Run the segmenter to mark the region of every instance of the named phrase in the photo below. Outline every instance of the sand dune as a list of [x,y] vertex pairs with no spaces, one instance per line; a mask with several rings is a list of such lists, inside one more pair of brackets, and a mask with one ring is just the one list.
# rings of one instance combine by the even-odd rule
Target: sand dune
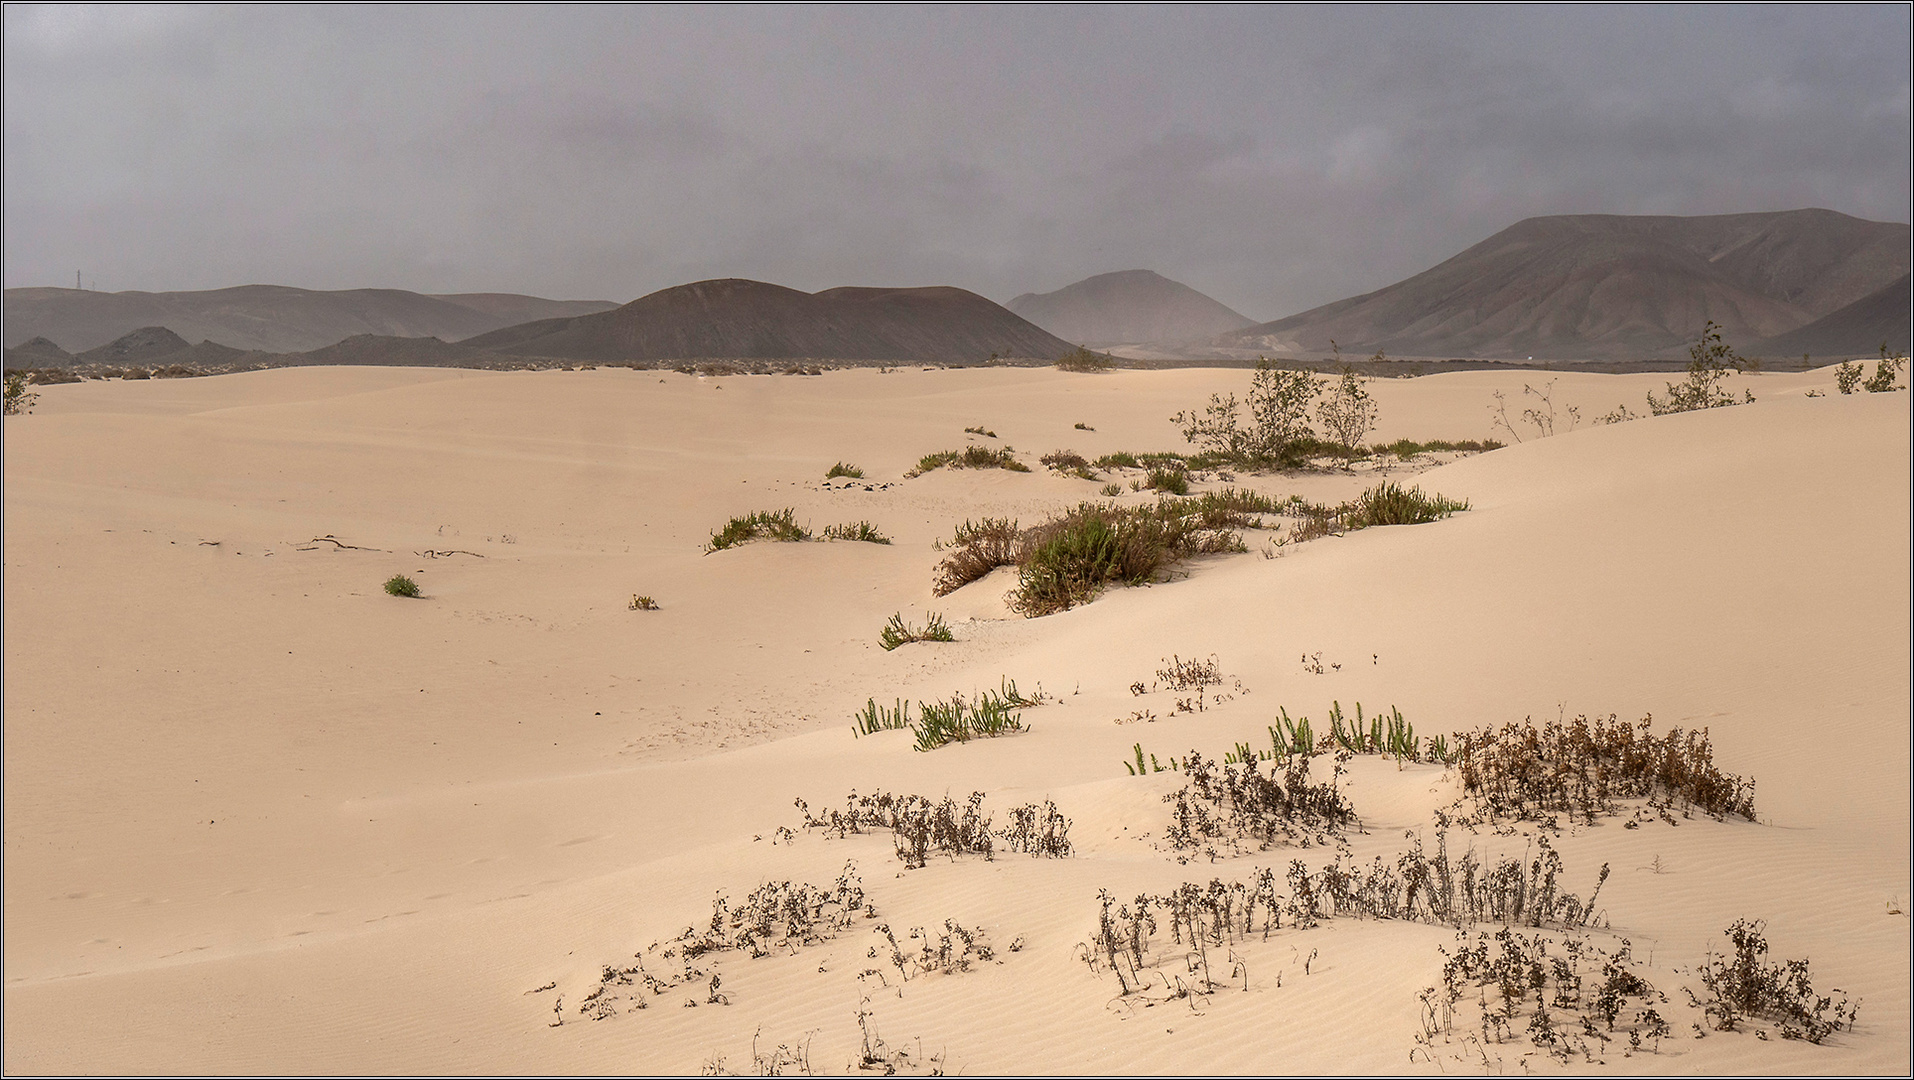
[[[1401,708],[1423,735],[1581,712],[1710,729],[1720,767],[1756,779],[1759,819],[1571,827],[1556,838],[1571,889],[1585,896],[1606,861],[1601,944],[1629,938],[1679,1029],[1653,1052],[1616,1045],[1573,1071],[1905,1073],[1908,1055],[1909,822],[1908,397],[1834,394],[1832,371],[1746,376],[1755,405],[1573,431],[1484,454],[1392,466],[1387,476],[1470,500],[1472,509],[1434,524],[1366,530],[1280,549],[1194,559],[1168,583],[1123,590],[1041,620],[1008,617],[1003,572],[941,599],[929,593],[937,540],[984,514],[1035,521],[1100,489],[1036,465],[1037,453],[1181,449],[1169,413],[1249,384],[1246,371],[842,370],[818,378],[303,367],[185,380],[44,386],[34,414],[6,419],[6,1066],[7,1071],[744,1071],[783,1042],[824,1072],[845,1069],[873,1029],[906,1067],[987,1072],[1378,1072],[1561,1068],[1526,1039],[1416,1055],[1420,990],[1438,980],[1453,929],[1346,917],[1239,944],[1237,988],[1150,1005],[1078,958],[1096,930],[1100,888],[1122,897],[1326,856],[1294,847],[1180,865],[1162,845],[1175,774],[1127,775],[1133,743],[1163,757],[1260,740],[1279,708],[1322,722],[1330,705]],[[850,860],[880,917],[762,959],[717,955],[725,1005],[684,988],[600,1021],[578,1011],[603,974],[669,937],[770,880],[829,884]],[[801,829],[794,798],[819,808],[877,788],[939,797],[981,791],[1000,825],[1012,806],[1050,799],[1071,819],[1072,858],[966,857],[905,871],[885,833],[839,838]],[[1681,987],[1741,917],[1764,919],[1774,958],[1810,957],[1817,988],[1863,1000],[1858,1024],[1820,1045],[1689,1029]],[[1005,676],[1057,698],[1024,712],[1028,732],[913,753],[906,731],[852,738],[849,716],[865,702],[995,688]],[[1342,782],[1366,829],[1347,838],[1354,859],[1393,861],[1456,791],[1451,769],[1361,756]],[[1533,371],[1374,381],[1383,439],[1488,438],[1491,392],[1518,394]],[[996,951],[971,971],[873,978],[876,926],[942,928],[979,926]],[[813,526],[868,519],[895,541],[701,546],[728,516],[788,506]],[[1172,691],[1131,692],[1173,655],[1215,657],[1227,680],[1199,713],[1177,713]],[[1035,469],[905,473],[926,453],[965,445],[968,426],[988,427]],[[1593,415],[1661,388],[1665,375],[1559,375],[1554,399]],[[1385,478],[1370,470],[1236,478],[1257,491],[1335,502]],[[948,616],[958,641],[880,650],[876,632],[894,611],[919,624],[931,610]],[[1536,838],[1485,830],[1449,842],[1520,857]],[[412,575],[426,599],[387,597],[381,581]],[[838,460],[862,465],[865,480],[823,480]]]

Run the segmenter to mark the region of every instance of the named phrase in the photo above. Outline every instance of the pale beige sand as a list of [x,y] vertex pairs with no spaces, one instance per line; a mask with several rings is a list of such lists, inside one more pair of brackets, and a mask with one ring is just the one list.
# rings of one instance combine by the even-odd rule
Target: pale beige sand
[[[868,930],[790,957],[722,962],[731,1007],[656,1008],[590,1023],[575,1012],[601,968],[708,916],[711,896],[786,877],[825,883],[853,858],[874,902],[897,928],[957,920],[1026,946],[979,972],[920,978],[867,1003],[884,1038],[963,1071],[1438,1072],[1407,1054],[1449,930],[1343,919],[1251,950],[1249,991],[1134,1011],[1072,955],[1095,928],[1096,897],[1287,864],[1289,851],[1182,867],[1137,835],[1163,828],[1169,775],[1130,779],[1120,764],[1135,741],[1163,757],[1258,739],[1279,705],[1321,719],[1331,700],[1401,708],[1425,735],[1567,710],[1710,728],[1724,769],[1756,777],[1762,822],[1584,829],[1559,842],[1578,892],[1610,861],[1602,905],[1673,995],[1735,917],[1765,918],[1775,957],[1811,957],[1817,985],[1864,1000],[1858,1027],[1819,1046],[1722,1033],[1578,1071],[1906,1073],[1910,1057],[1908,902],[1908,396],[1833,394],[1831,371],[1752,377],[1756,405],[1564,433],[1412,476],[1475,507],[1436,525],[1383,529],[1187,565],[1187,577],[1035,621],[1007,617],[1002,574],[938,601],[930,593],[934,540],[981,513],[1036,519],[1099,486],[1037,472],[902,472],[983,424],[1021,452],[1180,449],[1168,414],[1247,383],[1247,372],[841,371],[818,377],[696,378],[673,373],[289,369],[205,379],[45,387],[34,415],[6,419],[5,1070],[10,1071],[578,1072],[750,1070],[753,1049],[809,1038],[813,1066],[840,1072],[856,1053]],[[941,862],[903,873],[884,836],[771,843],[800,796],[817,806],[875,788],[989,796],[993,810],[1051,796],[1074,821],[1075,859]],[[1062,696],[1028,714],[1029,734],[915,754],[903,732],[853,740],[848,717],[862,701],[994,687],[1004,675]],[[1491,390],[1519,391],[1536,373],[1471,372],[1371,384],[1383,410],[1378,438],[1488,438]],[[1358,759],[1348,789],[1368,828],[1355,853],[1391,857],[1453,787],[1440,768]],[[756,544],[704,556],[700,544],[730,515],[789,506],[815,527],[868,517],[897,543]],[[1193,717],[1127,691],[1169,655],[1214,655],[1250,692]],[[1601,414],[1672,377],[1567,375],[1555,400]],[[932,609],[951,617],[959,642],[880,651],[876,632],[894,610],[918,622]],[[1264,492],[1334,500],[1375,482],[1370,474],[1241,478]],[[820,478],[839,459],[863,465],[871,485],[827,490]],[[379,584],[399,571],[418,578],[427,600],[393,600]],[[1318,652],[1341,669],[1307,674],[1297,657]],[[663,611],[627,611],[632,593],[656,596]],[[1490,1048],[1514,1072],[1527,1046]],[[1112,723],[1146,706],[1155,724]]]

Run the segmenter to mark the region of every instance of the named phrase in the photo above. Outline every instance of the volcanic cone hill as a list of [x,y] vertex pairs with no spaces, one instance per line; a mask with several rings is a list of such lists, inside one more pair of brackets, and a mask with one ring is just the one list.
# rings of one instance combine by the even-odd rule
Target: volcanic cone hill
[[1745,351],[1753,355],[1789,357],[1804,354],[1828,358],[1873,355],[1883,343],[1892,352],[1907,353],[1910,347],[1910,276],[1904,273],[1898,280],[1807,325],[1774,337],[1755,342]]
[[288,353],[317,349],[356,335],[461,338],[531,319],[574,316],[615,306],[606,301],[556,301],[510,294],[467,294],[431,296],[391,288],[319,291],[272,285],[251,285],[218,290],[189,292],[103,292],[57,288],[5,289],[5,342],[10,348],[38,335],[77,353],[93,350],[142,327],[164,326],[185,340],[208,340],[238,349]]
[[1218,343],[1281,352],[1327,351],[1333,338],[1347,354],[1384,350],[1404,355],[1542,359],[1623,358],[1681,354],[1712,318],[1737,348],[1787,333],[1873,293],[1909,272],[1909,225],[1866,221],[1823,209],[1691,217],[1580,215],[1529,218],[1424,272],[1387,287],[1218,338]]
[[1255,325],[1254,321],[1196,290],[1148,270],[1131,270],[1097,275],[1049,293],[1020,295],[1004,306],[1060,338],[1084,344],[1105,344],[1155,342],[1168,343],[1201,340]]
[[615,362],[690,359],[820,359],[964,364],[981,362],[995,356],[1055,360],[1074,347],[985,298],[958,288],[834,288],[814,294],[746,279],[715,279],[664,289],[604,313],[529,323],[469,338],[459,344],[494,352],[574,361]]

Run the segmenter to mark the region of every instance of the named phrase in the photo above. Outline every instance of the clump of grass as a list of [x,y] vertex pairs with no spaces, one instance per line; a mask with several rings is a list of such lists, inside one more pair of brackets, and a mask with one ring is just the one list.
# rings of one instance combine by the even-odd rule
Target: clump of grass
[[967,427],[963,430],[969,434],[974,434],[981,437],[996,438],[998,437],[994,431],[990,431],[979,425],[980,426]]
[[[1659,738],[1650,733],[1651,717],[1632,725],[1610,716],[1591,721],[1584,716],[1537,725],[1532,721],[1457,735],[1453,755],[1466,797],[1476,801],[1476,816],[1492,822],[1499,818],[1545,820],[1560,813],[1592,824],[1598,815],[1616,813],[1616,799],[1647,797],[1656,814],[1670,822],[1677,803],[1687,816],[1697,809],[1717,819],[1734,816],[1755,820],[1754,781],[1720,771],[1714,764],[1707,730],[1693,731],[1672,728]],[[1642,820],[1640,813],[1624,827],[1633,828]]]
[[1152,469],[1147,473],[1144,484],[1146,488],[1178,496],[1187,495],[1189,491],[1188,474],[1186,470],[1172,467],[1158,467]]
[[1079,346],[1073,352],[1066,354],[1057,361],[1055,366],[1060,370],[1071,372],[1099,372],[1109,370],[1113,365],[1113,359],[1108,355],[1094,352]]
[[946,702],[920,702],[918,717],[912,729],[916,737],[915,750],[929,751],[952,742],[964,742],[974,738],[996,737],[1025,730],[1020,716],[1009,702],[987,692],[969,701],[961,695],[954,695]]
[[1096,460],[1095,465],[1104,468],[1139,468],[1139,462],[1136,456],[1128,452],[1120,451],[1110,454],[1104,455]]
[[812,539],[812,535],[806,527],[797,524],[794,519],[794,509],[788,508],[779,511],[758,511],[746,516],[732,518],[721,531],[713,533],[706,547],[706,553],[727,549],[738,544],[757,539],[766,539],[782,542],[798,542]]
[[1016,472],[1030,472],[1029,467],[1016,460],[1009,446],[995,449],[979,446],[970,446],[961,451],[946,451],[925,455],[909,476],[918,476],[941,467],[982,469],[987,468],[999,468]]
[[886,709],[871,699],[863,710],[853,716],[854,734],[860,736],[886,730],[905,728],[913,732],[917,750],[927,751],[951,742],[983,737],[994,737],[1026,730],[1018,710],[1042,705],[1048,698],[1040,689],[1032,696],[1021,695],[1014,680],[1005,678],[997,690],[986,690],[969,698],[955,693],[948,700],[918,702],[916,718],[910,717],[910,704],[899,698],[894,709]]
[[841,477],[856,479],[864,479],[864,472],[860,467],[840,461],[833,465],[826,475],[826,479],[832,479]]
[[652,611],[659,610],[659,605],[651,596],[634,594],[628,606],[628,610],[639,611]]
[[417,598],[421,596],[419,587],[414,580],[404,575],[394,575],[385,582],[383,587],[388,594],[396,597]]
[[1768,951],[1763,922],[1739,920],[1723,932],[1735,946],[1732,958],[1711,952],[1699,971],[1710,998],[1705,1003],[1696,999],[1717,1030],[1732,1031],[1743,1020],[1760,1018],[1779,1022],[1782,1038],[1819,1043],[1845,1024],[1852,1030],[1857,1008],[1844,997],[1837,1005],[1830,998],[1815,996],[1806,960],[1792,960],[1779,964],[1764,963],[1760,958]]
[[1112,482],[1105,485],[1100,489],[1100,494],[1105,497],[1117,497],[1121,495],[1124,490],[1121,484]]
[[976,525],[967,520],[957,528],[949,546],[950,554],[939,564],[933,586],[934,595],[943,596],[985,576],[998,567],[1016,564],[1016,543],[1020,535],[1017,522],[1013,519],[985,517]]
[[886,651],[891,651],[904,644],[918,642],[951,642],[955,640],[951,631],[939,613],[930,613],[925,627],[921,630],[911,627],[903,621],[900,613],[895,613],[880,633],[879,644]]
[[1503,444],[1495,440],[1469,440],[1459,441],[1437,440],[1418,442],[1404,438],[1389,444],[1376,444],[1369,449],[1376,454],[1389,453],[1406,460],[1418,454],[1436,452],[1456,452],[1479,453],[1501,448]]
[[1470,508],[1467,500],[1455,500],[1440,494],[1426,495],[1417,487],[1404,488],[1391,480],[1362,493],[1357,499],[1332,508],[1300,503],[1298,509],[1306,516],[1292,530],[1291,541],[1300,541],[1375,526],[1429,523]]
[[825,539],[866,542],[884,545],[891,545],[891,539],[885,536],[871,523],[866,520],[850,523],[831,525],[824,529],[822,535]]
[[1132,585],[1148,583],[1168,564],[1196,554],[1247,550],[1236,532],[1208,528],[1173,504],[1162,502],[1152,507],[1122,507],[1085,503],[1030,530],[1021,537],[1018,554],[1019,582],[1009,606],[1025,616],[1038,616],[1064,610],[1091,599],[1112,581]]

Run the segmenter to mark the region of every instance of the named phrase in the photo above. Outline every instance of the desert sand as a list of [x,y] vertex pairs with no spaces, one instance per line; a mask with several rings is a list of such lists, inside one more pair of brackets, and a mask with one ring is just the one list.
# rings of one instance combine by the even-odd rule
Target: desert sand
[[[1745,377],[1756,404],[1575,430],[1389,472],[1472,507],[1434,524],[1375,528],[1276,549],[1193,559],[1170,580],[1033,620],[1007,610],[1008,571],[933,598],[934,543],[983,514],[1035,522],[1101,487],[1042,469],[1038,453],[1186,450],[1168,416],[1249,381],[1238,371],[844,370],[818,376],[700,377],[668,372],[291,368],[196,379],[45,386],[33,414],[5,419],[5,1069],[9,1072],[750,1072],[784,1044],[817,1071],[845,1071],[874,1032],[895,1065],[955,1072],[1335,1072],[1906,1073],[1909,1069],[1909,395],[1836,395],[1832,370]],[[1421,990],[1439,981],[1450,927],[1343,917],[1238,945],[1208,995],[1131,995],[1081,957],[1097,930],[1099,889],[1122,897],[1328,857],[1291,847],[1180,863],[1162,841],[1177,774],[1128,775],[1133,743],[1162,757],[1261,742],[1280,708],[1323,724],[1332,702],[1403,711],[1422,736],[1581,713],[1710,730],[1719,767],[1757,781],[1758,820],[1604,821],[1559,831],[1567,887],[1586,897],[1606,862],[1597,943],[1629,939],[1675,1030],[1656,1047],[1557,1062],[1526,1039],[1422,1044]],[[804,948],[699,958],[722,975],[721,1004],[697,981],[595,1020],[582,1008],[604,973],[670,938],[769,881],[831,883],[850,861],[879,917]],[[817,809],[878,789],[940,797],[982,791],[999,826],[1013,806],[1050,799],[1071,821],[1072,857],[940,857],[907,871],[884,832],[842,838],[802,828],[796,798]],[[1809,958],[1816,990],[1860,1001],[1858,1022],[1818,1045],[1780,1039],[1766,1022],[1697,1037],[1682,989],[1738,918],[1764,920],[1771,960]],[[1392,861],[1458,792],[1452,769],[1361,755],[1341,782],[1363,825],[1346,839],[1357,862]],[[862,704],[997,688],[1004,677],[1056,699],[1023,712],[1028,732],[915,752],[908,731],[852,737]],[[1490,393],[1539,382],[1536,372],[1466,372],[1370,383],[1381,409],[1373,441],[1490,438]],[[943,928],[946,918],[987,934],[995,955],[961,972],[883,970],[873,926]],[[869,519],[895,542],[754,543],[706,554],[702,545],[730,516],[790,506],[811,526]],[[1227,681],[1201,713],[1176,713],[1172,691],[1131,692],[1172,657],[1215,657]],[[990,428],[1034,469],[907,473],[923,454],[965,445],[967,426]],[[1594,416],[1660,388],[1670,375],[1560,375],[1554,400]],[[1338,501],[1377,482],[1369,471],[1236,477],[1259,492]],[[893,612],[918,625],[935,610],[958,640],[879,649],[878,632]],[[1521,855],[1536,839],[1452,828],[1451,847]],[[415,578],[423,599],[385,595],[392,574]],[[837,461],[861,465],[865,481],[823,481]]]

